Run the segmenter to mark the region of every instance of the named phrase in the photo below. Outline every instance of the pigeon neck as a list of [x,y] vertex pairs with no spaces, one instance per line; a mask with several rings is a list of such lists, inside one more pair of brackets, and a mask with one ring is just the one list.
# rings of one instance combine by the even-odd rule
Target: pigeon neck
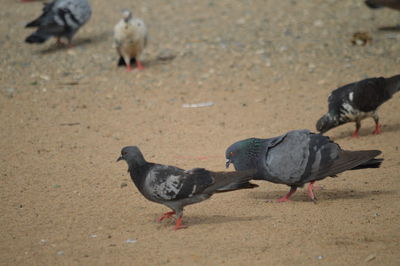
[[135,164],[129,164],[129,169],[127,170],[131,173],[130,174],[132,180],[135,184],[137,188],[141,191],[141,188],[148,171],[148,165],[145,161],[145,163],[141,165]]
[[263,140],[254,138],[255,139],[252,139],[247,152],[247,158],[250,160],[246,163],[249,164],[246,166],[251,167],[256,167],[256,165],[254,165],[254,162],[256,162],[260,155],[260,153],[263,149]]

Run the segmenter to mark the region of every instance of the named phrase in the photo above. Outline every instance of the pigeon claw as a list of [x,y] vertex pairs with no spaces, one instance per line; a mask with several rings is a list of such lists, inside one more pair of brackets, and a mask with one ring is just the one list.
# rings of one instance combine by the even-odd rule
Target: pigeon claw
[[188,228],[186,227],[188,226],[182,225],[182,216],[179,216],[179,217],[176,222],[176,224],[174,228],[175,232],[177,230]]
[[292,201],[286,196],[285,196],[283,197],[282,197],[276,200],[276,202],[280,203]]
[[354,132],[351,137],[354,138],[358,138],[359,137],[358,130],[354,131]]
[[285,202],[290,201],[289,198],[296,192],[297,188],[298,187],[292,186],[290,190],[284,197],[277,199],[277,202],[282,203],[280,202]]
[[175,212],[173,211],[169,211],[171,212],[167,212],[162,215],[158,220],[158,222],[160,222],[167,218],[171,218],[174,214],[175,216]]
[[138,60],[136,60],[136,65],[138,70],[144,70],[144,68],[140,61]]
[[316,203],[316,199],[317,200],[314,194],[313,190],[313,186],[315,182],[316,181],[311,181],[308,186],[308,195],[311,200],[315,203]]
[[376,128],[375,129],[372,133],[372,134],[376,135],[381,133],[381,125],[380,124],[376,124]]

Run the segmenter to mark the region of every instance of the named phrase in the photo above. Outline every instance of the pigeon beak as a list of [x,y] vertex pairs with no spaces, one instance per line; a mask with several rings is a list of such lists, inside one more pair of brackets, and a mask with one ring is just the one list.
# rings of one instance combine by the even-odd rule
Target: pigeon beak
[[117,162],[121,161],[119,160],[123,160],[123,159],[121,155],[116,161]]
[[229,168],[231,161],[232,160],[228,159],[226,161],[226,168]]

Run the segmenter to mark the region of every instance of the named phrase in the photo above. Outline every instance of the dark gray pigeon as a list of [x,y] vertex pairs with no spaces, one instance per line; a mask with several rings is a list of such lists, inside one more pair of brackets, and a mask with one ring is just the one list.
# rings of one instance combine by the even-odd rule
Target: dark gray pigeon
[[377,112],[377,108],[392,97],[397,92],[400,90],[400,75],[398,75],[388,78],[378,77],[380,78],[370,78],[353,83],[340,87],[332,92],[328,98],[328,112],[317,121],[316,126],[317,130],[321,133],[324,133],[331,129],[348,122],[356,122],[356,129],[352,136],[354,137],[358,137],[358,132],[361,126],[361,120],[371,116],[374,119],[376,126],[372,134],[379,134],[381,131],[381,126],[379,123],[379,117]]
[[182,224],[183,208],[188,205],[200,202],[207,199],[217,192],[223,192],[243,188],[239,186],[234,187],[230,187],[231,184],[247,183],[257,171],[251,170],[239,172],[214,172],[201,168],[196,168],[189,170],[185,170],[172,166],[157,164],[146,161],[138,147],[134,146],[123,147],[120,158],[116,161],[125,160],[127,163],[131,178],[138,189],[145,198],[151,201],[165,205],[173,210],[164,214],[159,218],[160,222],[166,218],[169,218],[175,214],[178,218],[174,230],[184,228]]
[[226,168],[232,163],[236,170],[242,171],[255,168],[259,170],[255,176],[254,180],[266,180],[274,183],[285,184],[291,187],[290,192],[285,196],[279,199],[278,202],[283,202],[288,200],[298,187],[302,187],[305,183],[309,183],[308,190],[309,197],[314,201],[316,200],[313,191],[313,185],[315,181],[324,179],[329,176],[333,177],[342,172],[348,170],[368,168],[378,168],[384,159],[373,159],[382,152],[378,150],[352,151],[342,150],[339,145],[330,140],[329,138],[320,134],[314,134],[307,130],[295,130],[287,133],[281,136],[267,139],[251,138],[236,142],[229,147],[226,151]]
[[379,8],[386,7],[398,10],[400,10],[400,0],[366,0],[365,3],[369,8],[375,9]]
[[88,0],[55,0],[50,3],[45,3],[41,15],[36,19],[26,25],[26,27],[34,27],[38,28],[37,31],[32,34],[25,39],[25,42],[30,43],[42,43],[53,36],[57,38],[57,43],[60,43],[60,38],[65,38],[68,40],[68,44],[71,45],[71,41],[73,37],[80,28],[82,26],[88,21],[91,16],[92,11]]

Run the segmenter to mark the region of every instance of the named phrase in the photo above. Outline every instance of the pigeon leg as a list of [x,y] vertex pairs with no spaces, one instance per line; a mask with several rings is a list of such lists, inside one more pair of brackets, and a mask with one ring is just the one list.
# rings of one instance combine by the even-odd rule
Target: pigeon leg
[[127,71],[131,71],[132,69],[131,65],[129,62],[127,65]]
[[174,228],[174,230],[177,230],[187,228],[187,226],[183,225],[182,224],[182,215],[180,215],[176,222],[176,224]]
[[374,131],[373,130],[373,134],[380,134],[381,132],[381,125],[380,124],[376,124],[376,127]]
[[381,132],[381,124],[379,124],[379,117],[377,113],[374,113],[373,116],[373,118],[375,122],[375,131],[374,129],[373,134],[380,134]]
[[289,201],[289,199],[292,195],[293,194],[296,192],[297,188],[298,187],[292,186],[291,186],[290,190],[284,197],[277,199],[277,202],[285,202]]
[[359,137],[359,133],[358,133],[361,126],[361,124],[359,120],[357,120],[356,123],[356,128],[353,134],[352,133],[352,138],[357,138]]
[[144,68],[140,61],[138,60],[136,60],[136,65],[139,70],[144,70]]
[[317,199],[316,198],[313,191],[313,184],[316,182],[314,181],[313,181],[309,183],[308,188],[308,195],[313,202],[315,203]]
[[62,46],[63,44],[60,38],[61,37],[57,37],[56,41],[56,45],[58,46]]
[[162,215],[158,220],[158,222],[160,222],[167,218],[168,218],[172,217],[175,213],[175,211],[169,211],[171,212],[167,212]]

